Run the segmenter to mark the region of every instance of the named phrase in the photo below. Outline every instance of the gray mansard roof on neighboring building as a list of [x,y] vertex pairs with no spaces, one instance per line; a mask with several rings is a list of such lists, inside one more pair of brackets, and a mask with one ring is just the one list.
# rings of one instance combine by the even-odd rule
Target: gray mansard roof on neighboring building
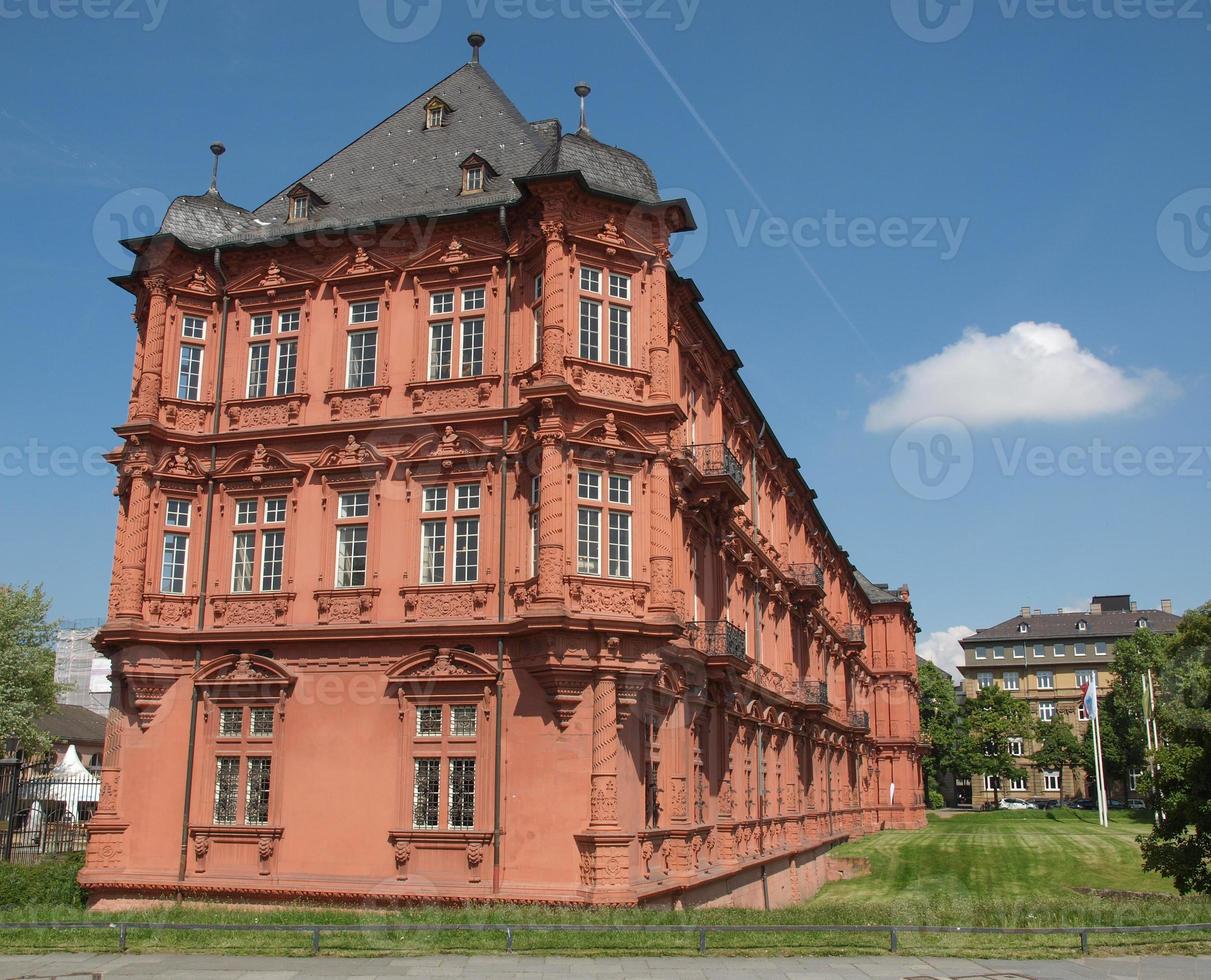
[[870,602],[876,604],[890,602],[902,602],[901,594],[891,591],[886,583],[873,584],[862,572],[855,568],[854,573],[858,583]]
[[[1157,633],[1174,633],[1181,617],[1161,610],[1123,610],[1099,612],[1084,611],[1043,614],[1020,615],[988,628],[980,630],[960,642],[964,648],[999,642],[1033,643],[1051,640],[1114,639],[1129,636],[1135,633],[1141,620],[1146,621],[1148,628]],[[1028,630],[1023,633],[1019,627],[1025,622]],[[1078,624],[1083,621],[1087,627],[1082,630]]]
[[[595,140],[585,131],[563,135],[557,120],[527,121],[480,63],[468,63],[428,90],[251,212],[226,202],[216,192],[176,198],[169,207],[159,230],[194,248],[257,243],[308,231],[357,227],[404,217],[436,217],[509,204],[521,198],[524,179],[557,174],[578,174],[591,190],[647,204],[660,201],[653,173],[638,156]],[[462,163],[474,153],[490,167],[482,193],[461,194]],[[300,184],[315,196],[308,220],[287,222],[290,204],[289,192]],[[426,129],[426,106],[436,97],[449,108],[444,125]]]

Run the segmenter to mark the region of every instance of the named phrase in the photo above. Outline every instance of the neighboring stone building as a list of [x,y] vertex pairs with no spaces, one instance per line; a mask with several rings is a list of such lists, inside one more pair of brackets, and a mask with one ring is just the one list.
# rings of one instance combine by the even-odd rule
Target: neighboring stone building
[[640,158],[549,120],[528,123],[479,63],[476,34],[471,61],[251,213],[225,202],[216,191],[173,201],[158,234],[126,243],[137,259],[120,284],[135,296],[136,355],[128,418],[114,454],[120,504],[109,617],[96,642],[112,660],[114,684],[100,806],[81,879],[95,901],[185,894],[277,900],[494,899],[591,903],[791,903],[819,886],[832,845],[875,829],[923,825],[914,622],[907,589],[875,586],[858,574],[822,520],[796,461],[786,456],[737,373],[740,362],[705,317],[696,285],[669,268],[669,236],[694,227],[685,201],[664,201]]
[[[1057,716],[1070,721],[1079,738],[1088,726],[1080,696],[1081,683],[1095,675],[1104,690],[1116,642],[1144,627],[1158,633],[1175,633],[1179,617],[1173,614],[1171,600],[1162,600],[1160,610],[1139,610],[1129,595],[1094,596],[1087,611],[1046,614],[1023,606],[1017,616],[961,640],[965,660],[961,670],[965,696],[975,697],[981,688],[997,685],[1030,702],[1033,716],[1044,721]],[[1035,746],[1028,737],[1016,741],[1010,750],[1022,755],[1028,778],[993,787],[995,777],[973,776],[971,782],[971,804],[978,808],[996,796],[1071,798],[1092,795],[1092,785],[1082,777],[1074,781],[1072,770],[1045,772],[1028,763]],[[1111,795],[1122,797],[1122,786],[1110,787]]]

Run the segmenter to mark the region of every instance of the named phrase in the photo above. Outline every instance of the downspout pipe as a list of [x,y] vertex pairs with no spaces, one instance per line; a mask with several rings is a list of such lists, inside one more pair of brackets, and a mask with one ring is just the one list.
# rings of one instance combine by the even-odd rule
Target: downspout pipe
[[[213,264],[222,295],[215,388],[215,401],[212,421],[202,546],[201,569],[196,630],[200,634],[204,629],[214,509],[215,483],[214,475],[217,467],[217,443],[214,438],[219,434],[230,298],[227,289],[227,279],[221,264],[221,250],[216,247],[213,253]],[[185,778],[178,874],[178,883],[183,882],[186,874],[189,824],[192,796],[192,783],[196,749],[198,694],[196,685],[191,692],[191,706],[185,770]],[[194,641],[194,672],[200,669],[202,656],[201,642]]]
[[[492,891],[498,893],[502,884],[501,847],[501,823],[503,743],[503,706],[504,644],[503,634],[498,634],[497,651],[494,725]],[[505,617],[505,579],[508,474],[508,456],[506,448],[509,436],[509,421],[503,418],[501,434],[497,590],[498,592],[498,621],[502,630]],[[502,409],[509,408],[510,381],[512,258],[506,251],[510,243],[505,206],[499,208],[499,221],[503,245],[506,249],[505,262],[505,293],[502,370]]]

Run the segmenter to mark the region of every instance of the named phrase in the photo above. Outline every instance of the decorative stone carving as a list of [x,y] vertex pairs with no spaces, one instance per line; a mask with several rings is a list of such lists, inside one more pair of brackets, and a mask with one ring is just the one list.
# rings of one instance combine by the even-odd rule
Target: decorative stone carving
[[359,589],[317,590],[314,594],[316,604],[318,621],[321,625],[334,624],[366,623],[370,622],[376,599],[380,592],[378,588]]
[[467,584],[448,587],[405,587],[399,591],[404,599],[405,621],[443,619],[486,619],[489,596],[495,591],[495,586],[483,584]]
[[220,595],[211,598],[213,625],[218,628],[251,626],[272,627],[285,625],[294,597],[294,593],[262,593],[254,594]]

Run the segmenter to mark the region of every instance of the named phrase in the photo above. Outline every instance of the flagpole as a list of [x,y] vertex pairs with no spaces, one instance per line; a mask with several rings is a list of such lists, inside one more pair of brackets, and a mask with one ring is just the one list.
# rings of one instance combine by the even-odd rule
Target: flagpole
[[1100,726],[1098,714],[1095,709],[1092,719],[1095,745],[1095,766],[1098,801],[1099,823],[1104,827],[1108,827],[1107,803],[1105,785],[1104,766],[1100,733]]

